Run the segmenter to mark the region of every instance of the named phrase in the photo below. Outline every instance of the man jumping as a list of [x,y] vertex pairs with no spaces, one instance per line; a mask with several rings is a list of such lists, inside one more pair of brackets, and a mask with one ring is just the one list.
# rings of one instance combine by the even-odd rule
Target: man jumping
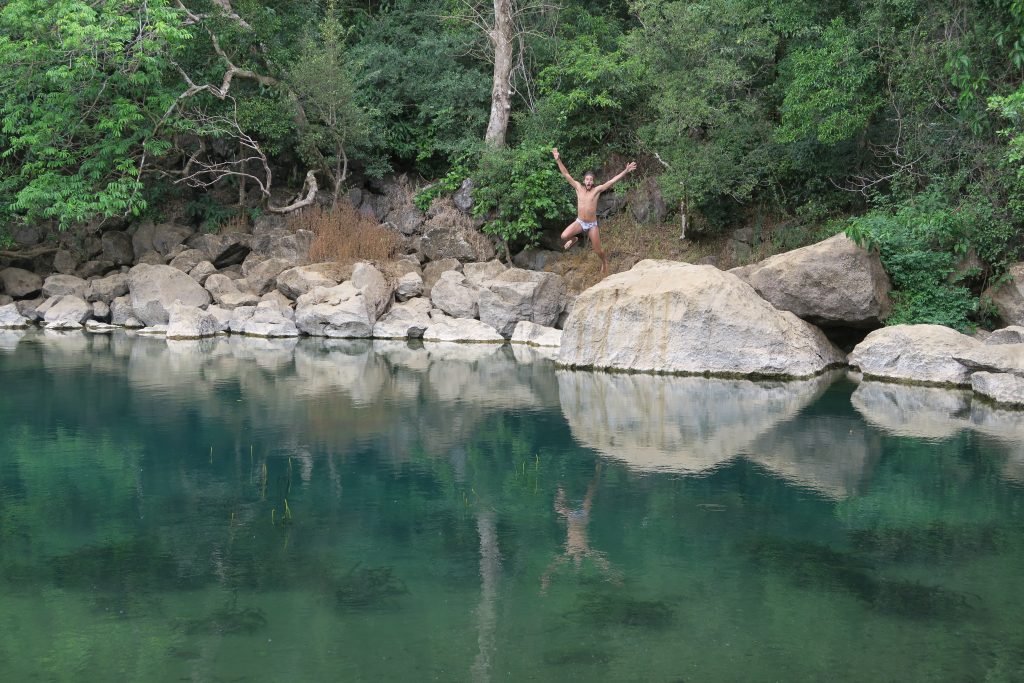
[[571,176],[562,162],[557,147],[551,150],[561,173],[576,191],[578,203],[577,218],[561,234],[561,239],[565,240],[564,249],[569,249],[578,241],[581,233],[588,235],[595,251],[602,262],[602,274],[606,274],[608,267],[607,256],[601,247],[597,219],[597,206],[600,195],[628,174],[636,170],[636,162],[630,162],[624,170],[605,183],[594,186],[595,177],[593,173],[588,171],[584,176],[583,184],[579,182]]

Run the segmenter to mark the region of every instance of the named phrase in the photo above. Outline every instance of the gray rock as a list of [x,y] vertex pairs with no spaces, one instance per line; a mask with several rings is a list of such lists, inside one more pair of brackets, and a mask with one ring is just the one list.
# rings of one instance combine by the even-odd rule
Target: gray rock
[[244,328],[245,323],[252,317],[255,312],[256,306],[252,305],[250,306],[240,306],[231,310],[231,317],[229,323],[229,330],[233,333],[241,334]]
[[250,253],[254,237],[251,234],[233,232],[215,235],[211,234],[197,234],[190,238],[187,243],[191,247],[204,253],[204,260],[210,261],[218,270],[234,265],[243,263]]
[[137,259],[137,264],[148,265],[165,265],[166,261],[164,257],[154,250],[149,250],[140,255]]
[[452,318],[445,316],[432,316],[431,323],[423,333],[423,341],[470,342],[504,342],[504,338],[491,327],[479,321],[471,319]]
[[316,287],[332,287],[352,277],[353,264],[347,264],[328,262],[295,267],[285,270],[278,275],[276,280],[278,290],[290,299],[294,300]]
[[254,232],[252,243],[252,251],[264,258],[281,258],[293,265],[304,265],[310,263],[309,252],[314,236],[312,232],[305,230],[290,232],[283,229],[264,232]]
[[218,333],[224,333],[230,331],[230,323],[233,316],[233,312],[240,309],[226,309],[214,304],[207,307],[206,312],[216,320]]
[[40,294],[44,282],[40,276],[30,271],[19,268],[10,267],[0,270],[0,289],[16,299],[30,298]]
[[984,371],[994,373],[1008,373],[1024,377],[1024,342],[1015,344],[987,345],[978,345],[954,352],[953,359],[973,371]]
[[58,273],[70,275],[74,274],[78,267],[79,259],[69,250],[63,249],[56,252],[53,261],[53,269]]
[[102,276],[116,269],[116,267],[113,262],[107,261],[92,260],[82,264],[76,272],[78,276],[84,279],[88,279]]
[[240,290],[236,282],[225,275],[216,272],[207,278],[204,286],[217,304],[225,308],[231,309],[240,306],[254,306],[259,303],[259,296],[254,293]]
[[296,303],[295,324],[301,332],[314,336],[342,338],[367,338],[372,336],[372,327],[375,321],[370,312],[373,308],[373,304],[367,302],[363,293],[348,281],[330,288],[318,287],[299,297]]
[[22,329],[30,326],[31,320],[23,315],[18,309],[16,304],[12,303],[0,307],[0,329]]
[[456,318],[476,318],[478,314],[478,307],[477,300],[479,296],[478,288],[469,285],[465,276],[455,271],[445,271],[434,285],[431,291],[430,298],[433,306]]
[[986,345],[990,345],[1013,344],[1024,343],[1024,326],[1008,326],[1008,327],[996,330],[991,333],[983,340]]
[[468,215],[470,214],[473,206],[473,199],[472,194],[474,187],[472,180],[467,178],[462,183],[458,191],[454,194],[453,199],[454,203],[458,210]]
[[393,292],[391,286],[384,277],[382,273],[369,263],[357,263],[353,269],[351,280],[352,285],[362,292],[366,301],[372,325],[387,309],[391,302]]
[[2,306],[14,303],[14,298],[9,295],[5,294],[0,294],[0,306]]
[[1012,281],[987,289],[982,295],[982,299],[990,298],[997,310],[1000,318],[1007,326],[1024,326],[1024,261],[1011,265],[1008,271]]
[[1018,375],[1005,373],[976,372],[971,377],[971,385],[974,392],[999,404],[1024,408],[1024,378]]
[[127,295],[129,291],[128,278],[127,274],[121,273],[113,273],[105,277],[96,279],[89,282],[89,285],[85,293],[86,300],[90,302],[101,302],[109,304],[116,298]]
[[92,306],[82,298],[72,295],[65,295],[60,297],[44,312],[43,321],[47,329],[78,329],[92,314]]
[[103,260],[109,261],[118,266],[132,264],[135,256],[131,238],[128,234],[120,231],[107,231],[101,237]]
[[183,244],[187,239],[193,235],[194,230],[187,226],[172,224],[161,224],[156,227],[152,237],[152,248],[165,257],[169,257],[173,249],[179,245]]
[[666,212],[666,208],[656,177],[648,177],[628,193],[627,199],[630,212],[638,222],[650,224],[663,222]]
[[170,305],[169,318],[166,330],[167,339],[195,339],[215,336],[219,330],[220,323],[216,317],[195,306],[186,305],[179,302],[175,302]]
[[131,305],[131,300],[129,296],[121,296],[113,299],[110,304],[111,320],[111,324],[128,327],[129,322],[137,319]]
[[277,303],[273,301],[263,301],[255,309],[252,316],[244,322],[241,329],[242,333],[250,336],[267,337],[299,337],[299,332],[294,322],[285,316]]
[[211,275],[217,273],[216,267],[209,261],[202,261],[195,266],[188,274],[201,285],[205,285],[207,278]]
[[424,223],[424,217],[422,213],[413,207],[390,212],[388,220],[394,225],[396,229],[404,235],[409,236],[416,234],[420,231]]
[[953,357],[983,345],[978,341],[949,328],[937,325],[898,325],[879,329],[869,334],[849,355],[849,363],[862,371],[866,377],[908,381],[966,386],[970,384],[970,370]]
[[463,264],[456,259],[445,259],[437,261],[429,262],[423,267],[422,274],[424,285],[424,291],[423,296],[429,296],[433,286],[438,280],[443,272],[451,270],[463,272],[464,268]]
[[423,292],[424,285],[423,280],[419,273],[415,272],[409,272],[399,278],[395,290],[396,301],[403,302],[415,297],[419,297]]
[[120,329],[118,326],[99,321],[100,320],[91,319],[86,321],[84,325],[86,331],[95,334],[108,334]]
[[248,286],[240,286],[241,289],[247,289],[258,295],[263,295],[276,288],[276,280],[279,274],[291,267],[292,263],[280,258],[268,258],[249,268],[243,263],[243,275]]
[[59,295],[47,298],[33,310],[29,311],[27,310],[22,313],[28,317],[31,317],[38,322],[42,322],[47,311],[65,295]]
[[51,297],[67,295],[84,298],[89,287],[89,283],[82,279],[72,275],[62,274],[55,274],[46,278],[43,284],[42,292],[45,297]]
[[417,298],[396,305],[376,322],[372,331],[373,337],[387,339],[422,338],[426,328],[431,325],[430,310],[430,303],[425,299]]
[[293,302],[287,297],[282,294],[277,290],[272,290],[260,298],[260,302],[271,302],[281,310],[282,314],[290,319],[293,317]]
[[553,250],[533,248],[526,248],[514,256],[512,260],[514,265],[520,268],[531,270],[543,270],[546,265],[558,259],[561,254]]
[[207,260],[206,252],[198,249],[184,249],[170,261],[169,265],[186,273],[190,273],[198,264]]
[[525,320],[551,328],[557,323],[564,306],[566,287],[561,277],[553,273],[542,272],[511,268],[501,273],[488,283],[479,291],[479,315],[481,321],[490,325],[506,338],[511,337],[517,322]]
[[165,265],[136,265],[129,273],[129,286],[132,308],[137,318],[149,326],[165,324],[169,321],[171,305],[178,300],[185,306],[206,307],[211,301],[210,294],[188,275],[175,268]]
[[92,302],[92,312],[91,317],[95,320],[105,322],[109,320],[111,315],[110,306],[106,303],[102,301]]
[[484,287],[487,283],[496,278],[507,270],[506,266],[498,260],[492,260],[480,263],[468,263],[463,266],[462,271],[470,285],[477,287]]
[[439,226],[427,229],[420,241],[420,249],[430,262],[451,258],[463,262],[482,261],[493,257],[494,251],[488,240],[477,232],[470,229],[453,227]]
[[562,331],[554,328],[542,326],[528,321],[519,321],[515,327],[511,339],[512,343],[523,343],[535,346],[556,347],[561,347]]
[[42,315],[37,313],[38,308],[48,300],[41,297],[31,299],[24,299],[13,302],[19,312],[31,321],[38,321],[42,319]]
[[709,373],[772,377],[807,377],[844,362],[844,355],[827,340],[821,331],[790,313],[775,309],[739,278],[710,266],[697,266],[668,261],[643,260],[627,272],[612,275],[580,295],[564,326],[559,362],[566,366],[677,373]]
[[818,325],[856,327],[877,327],[890,314],[892,306],[889,296],[891,285],[877,253],[866,250],[841,233],[822,242],[771,257],[761,262],[730,271],[753,286],[760,295],[779,309],[791,311],[801,318]]

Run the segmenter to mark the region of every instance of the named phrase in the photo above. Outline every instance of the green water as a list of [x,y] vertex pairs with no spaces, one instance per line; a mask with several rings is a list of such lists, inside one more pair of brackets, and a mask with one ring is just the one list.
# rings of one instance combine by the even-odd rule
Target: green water
[[565,372],[522,348],[222,339],[204,343],[112,336],[0,333],[0,681],[796,681],[1024,681],[1024,416],[972,402],[969,394],[871,383],[856,385],[842,375],[789,384]]

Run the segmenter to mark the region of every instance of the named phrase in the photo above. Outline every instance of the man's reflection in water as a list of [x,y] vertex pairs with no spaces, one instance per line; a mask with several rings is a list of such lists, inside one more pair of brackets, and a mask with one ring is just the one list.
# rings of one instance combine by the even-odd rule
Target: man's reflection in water
[[568,506],[563,488],[559,486],[554,505],[555,512],[565,519],[567,533],[563,553],[555,558],[541,576],[541,594],[545,594],[550,583],[552,576],[572,559],[576,571],[580,570],[584,559],[589,558],[607,580],[617,583],[621,581],[621,575],[617,570],[613,569],[603,553],[590,547],[587,531],[591,511],[601,472],[601,465],[599,461],[595,466],[595,470],[581,507],[573,509]]

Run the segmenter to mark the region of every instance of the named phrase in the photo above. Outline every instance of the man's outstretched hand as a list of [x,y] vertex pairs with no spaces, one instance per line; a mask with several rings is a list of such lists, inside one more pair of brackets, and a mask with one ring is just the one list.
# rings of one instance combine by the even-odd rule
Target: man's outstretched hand
[[636,170],[637,166],[638,165],[634,162],[629,162],[631,163],[628,163],[625,169],[626,173],[630,173]]
[[560,159],[560,155],[558,149],[556,148],[552,148],[552,153],[553,157],[557,160]]

